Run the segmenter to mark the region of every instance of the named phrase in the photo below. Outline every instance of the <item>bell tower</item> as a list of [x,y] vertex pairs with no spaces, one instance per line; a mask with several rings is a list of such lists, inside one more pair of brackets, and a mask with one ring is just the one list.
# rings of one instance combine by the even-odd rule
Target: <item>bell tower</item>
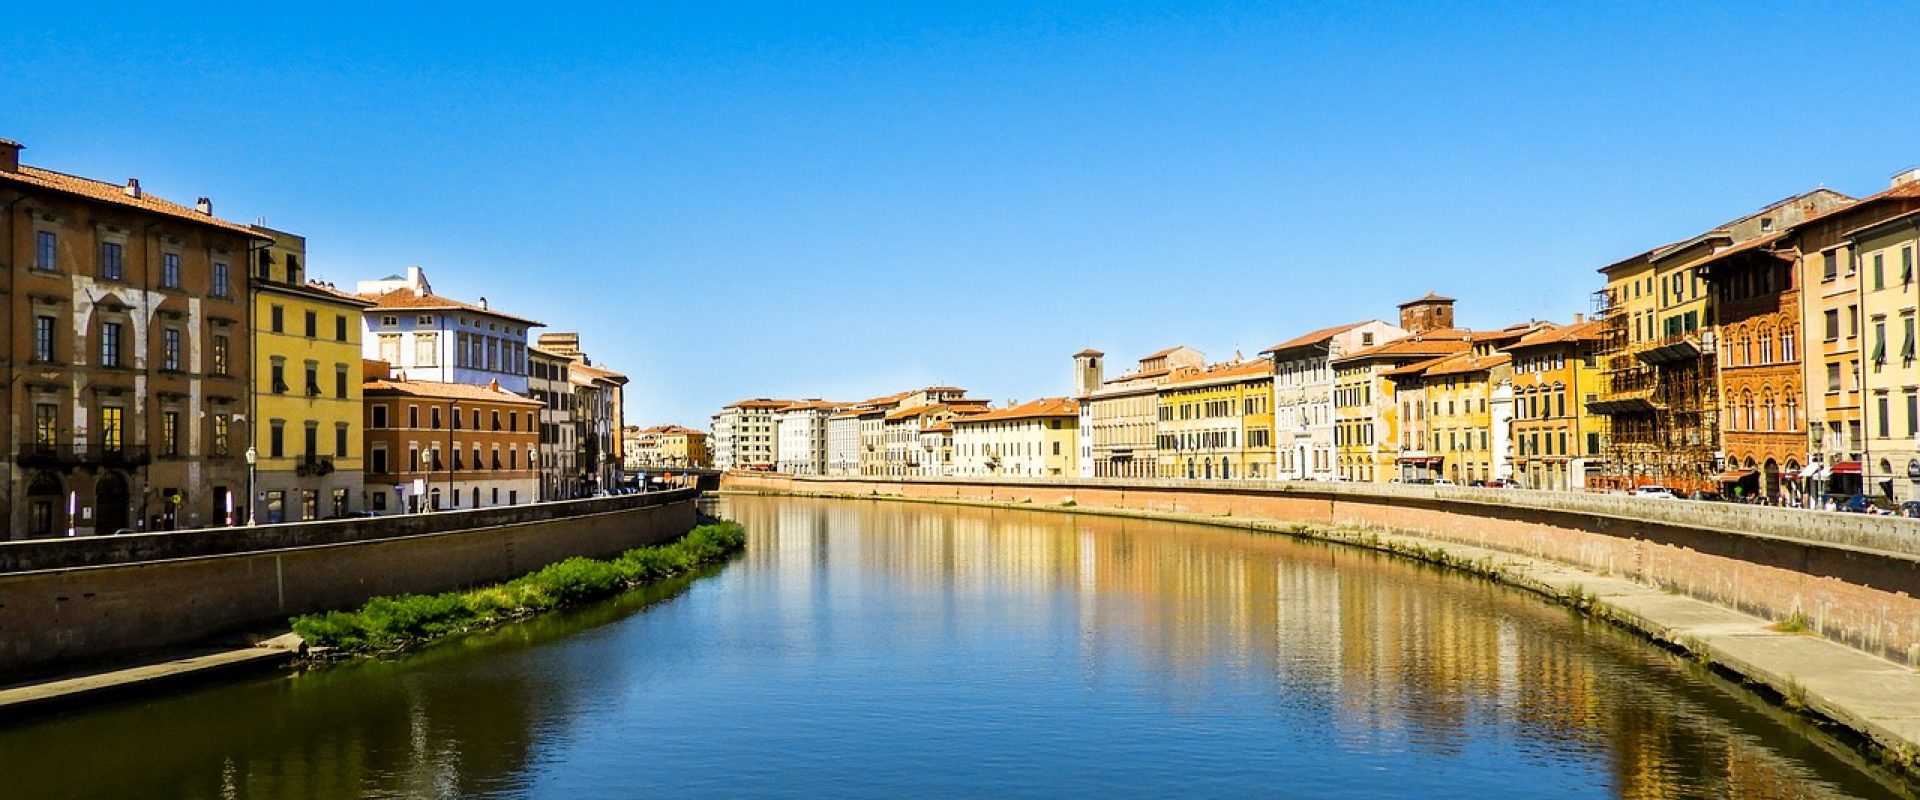
[[1102,382],[1103,368],[1101,362],[1105,355],[1101,352],[1090,348],[1074,354],[1075,397],[1086,397],[1099,388]]

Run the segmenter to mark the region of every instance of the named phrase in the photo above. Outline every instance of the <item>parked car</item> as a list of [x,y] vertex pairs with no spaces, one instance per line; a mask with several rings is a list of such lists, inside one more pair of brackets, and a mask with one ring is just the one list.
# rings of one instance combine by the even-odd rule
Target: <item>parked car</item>
[[1453,480],[1445,478],[1436,478],[1432,480],[1432,484],[1438,486],[1456,486],[1457,484]]
[[1655,485],[1637,487],[1633,492],[1633,496],[1646,498],[1663,499],[1678,499],[1678,495],[1667,487]]

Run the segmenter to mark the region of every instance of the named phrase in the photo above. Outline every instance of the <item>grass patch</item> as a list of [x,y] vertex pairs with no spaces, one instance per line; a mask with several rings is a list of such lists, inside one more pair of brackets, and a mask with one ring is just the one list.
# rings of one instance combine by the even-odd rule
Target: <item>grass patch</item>
[[609,561],[577,557],[558,562],[506,583],[460,592],[373,597],[359,609],[294,616],[292,630],[313,646],[358,653],[392,650],[434,638],[486,626],[556,608],[605,598],[639,585],[670,577],[726,558],[744,547],[745,530],[735,522],[721,522],[699,526],[671,543],[632,549]]
[[1776,622],[1769,627],[1777,632],[1796,634],[1807,633],[1811,628],[1808,621],[1802,613],[1796,609],[1786,619]]

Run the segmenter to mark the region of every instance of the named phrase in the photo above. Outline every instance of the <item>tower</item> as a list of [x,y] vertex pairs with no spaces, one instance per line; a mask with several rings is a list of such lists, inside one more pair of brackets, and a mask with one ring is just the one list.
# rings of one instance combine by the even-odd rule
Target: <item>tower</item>
[[1429,291],[1425,296],[1399,305],[1400,315],[1400,326],[1413,335],[1419,335],[1433,330],[1454,328],[1454,299],[1441,296]]
[[1105,354],[1097,350],[1087,349],[1074,354],[1075,396],[1084,398],[1100,387],[1102,380],[1102,371],[1101,360]]

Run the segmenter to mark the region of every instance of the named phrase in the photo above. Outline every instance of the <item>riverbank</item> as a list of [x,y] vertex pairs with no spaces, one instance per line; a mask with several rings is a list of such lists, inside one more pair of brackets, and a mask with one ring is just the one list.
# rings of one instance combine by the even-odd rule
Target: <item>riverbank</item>
[[1684,652],[1791,708],[1842,730],[1866,753],[1918,779],[1920,772],[1920,673],[1902,664],[1727,607],[1621,577],[1605,575],[1549,559],[1466,543],[1374,528],[1306,524],[1276,519],[1161,510],[961,498],[839,493],[813,488],[803,493],[761,489],[723,490],[722,494],[799,496],[997,508],[1171,521],[1283,534],[1309,540],[1363,547],[1462,570],[1523,589],[1613,623],[1661,646]]
[[745,530],[731,521],[703,524],[670,543],[631,549],[608,561],[574,557],[507,582],[461,592],[374,597],[355,611],[336,611],[296,616],[289,622],[293,631],[309,645],[306,654],[309,660],[384,653],[408,649],[445,636],[491,627],[555,609],[599,600],[723,560],[745,548]]

